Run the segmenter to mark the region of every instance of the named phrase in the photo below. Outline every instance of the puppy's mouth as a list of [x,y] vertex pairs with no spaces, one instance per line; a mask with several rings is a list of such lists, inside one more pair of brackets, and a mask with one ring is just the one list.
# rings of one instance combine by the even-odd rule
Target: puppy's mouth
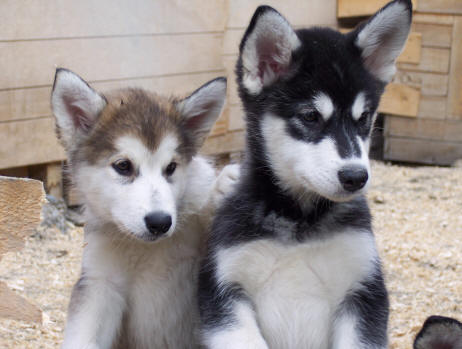
[[153,234],[149,232],[146,232],[141,235],[141,236],[133,234],[138,240],[141,240],[147,242],[151,242],[149,243],[155,242],[166,239],[166,238],[170,237],[170,235],[166,233],[164,234]]

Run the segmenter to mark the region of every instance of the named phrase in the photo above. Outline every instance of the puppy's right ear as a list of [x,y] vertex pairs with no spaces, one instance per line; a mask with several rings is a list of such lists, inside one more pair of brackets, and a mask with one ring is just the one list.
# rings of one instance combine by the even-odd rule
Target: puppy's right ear
[[248,93],[255,95],[259,94],[263,88],[271,84],[284,75],[289,69],[292,59],[292,54],[301,44],[299,38],[286,19],[278,12],[274,9],[268,6],[259,6],[255,12],[240,44],[240,54],[238,66],[238,77],[239,81]]
[[71,145],[81,137],[88,133],[94,124],[103,108],[107,105],[105,98],[89,86],[84,80],[74,73],[66,69],[58,68],[56,72],[51,98],[52,109],[55,116],[57,133],[65,148],[69,149]]

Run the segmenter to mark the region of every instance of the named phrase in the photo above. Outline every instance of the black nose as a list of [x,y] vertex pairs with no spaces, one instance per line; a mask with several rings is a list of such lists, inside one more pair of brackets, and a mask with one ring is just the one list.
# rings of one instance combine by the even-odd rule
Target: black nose
[[144,217],[145,223],[147,228],[151,234],[163,234],[167,232],[170,228],[172,223],[172,219],[170,215],[164,212],[154,212],[149,214]]
[[338,176],[341,183],[344,189],[350,192],[354,192],[364,187],[367,182],[368,178],[368,174],[367,170],[362,167],[356,166],[347,167],[343,168],[338,172]]

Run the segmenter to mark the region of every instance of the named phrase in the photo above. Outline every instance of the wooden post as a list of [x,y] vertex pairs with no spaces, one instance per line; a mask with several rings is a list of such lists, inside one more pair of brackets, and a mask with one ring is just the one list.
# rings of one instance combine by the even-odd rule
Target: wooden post
[[[42,205],[45,201],[45,194],[42,182],[35,180],[0,176],[0,258],[7,252],[20,251],[24,246],[24,239],[31,234],[40,222],[40,218]],[[5,283],[0,282],[0,317],[26,321],[41,322],[41,310],[10,290]]]

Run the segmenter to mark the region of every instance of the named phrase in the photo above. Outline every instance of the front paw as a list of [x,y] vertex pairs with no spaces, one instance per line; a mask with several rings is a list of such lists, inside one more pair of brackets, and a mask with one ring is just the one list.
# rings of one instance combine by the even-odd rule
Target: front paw
[[211,200],[215,208],[219,207],[227,195],[232,192],[232,191],[239,179],[240,175],[240,165],[236,164],[231,164],[224,167],[217,178],[213,190]]

